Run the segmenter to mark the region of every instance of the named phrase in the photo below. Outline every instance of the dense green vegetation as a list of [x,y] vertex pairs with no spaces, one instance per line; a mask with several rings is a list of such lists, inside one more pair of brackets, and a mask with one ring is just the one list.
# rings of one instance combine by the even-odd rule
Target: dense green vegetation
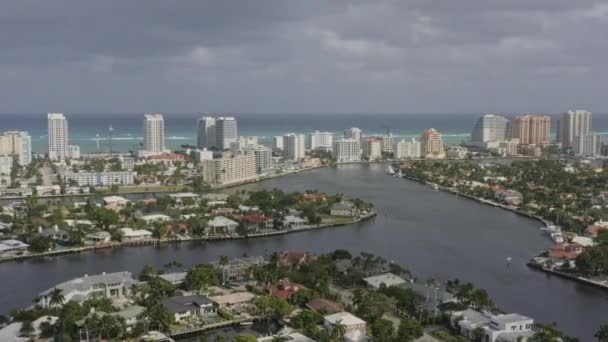
[[586,276],[591,277],[606,275],[608,275],[608,231],[604,231],[597,235],[599,236],[595,239],[596,245],[585,249],[576,259],[576,267],[579,272]]
[[[159,239],[181,239],[191,237],[203,237],[210,234],[229,235],[233,232],[211,232],[207,223],[215,216],[225,216],[239,224],[236,233],[243,236],[269,229],[285,230],[284,221],[287,215],[295,215],[305,220],[304,224],[315,225],[325,223],[348,223],[352,219],[330,216],[331,205],[345,200],[343,194],[327,195],[317,191],[297,192],[284,192],[278,189],[267,191],[240,191],[229,194],[225,205],[210,204],[206,198],[185,198],[179,201],[172,199],[168,196],[160,196],[134,202],[129,202],[123,207],[117,208],[100,206],[101,195],[97,194],[76,205],[50,200],[41,200],[36,196],[28,196],[24,202],[22,211],[19,207],[12,215],[4,214],[1,218],[3,222],[12,224],[11,230],[4,230],[7,237],[15,238],[30,245],[29,252],[38,253],[51,251],[60,245],[64,247],[77,247],[95,244],[87,235],[91,233],[104,231],[110,233],[112,240],[119,242],[123,239],[119,228],[145,229],[151,232],[153,237]],[[243,217],[249,214],[262,214],[273,221],[269,228],[266,224],[248,225]],[[362,212],[371,210],[373,205],[355,197],[351,202]],[[153,222],[146,222],[142,217],[150,214],[162,214],[168,216],[168,220],[160,220]],[[48,232],[40,235],[40,230],[45,230],[50,228],[60,231],[60,237],[48,238]],[[219,214],[214,211],[219,208],[229,211]],[[242,205],[257,209],[241,209]],[[200,188],[206,186],[199,183]]]
[[[247,289],[257,295],[250,313],[264,320],[269,330],[271,321],[280,322],[289,317],[291,327],[319,342],[342,342],[346,328],[338,322],[328,330],[322,327],[324,311],[315,311],[306,306],[312,298],[320,298],[344,305],[345,310],[353,313],[367,322],[367,333],[377,342],[394,342],[413,341],[422,335],[425,326],[445,326],[431,334],[444,341],[460,342],[464,339],[449,331],[447,321],[449,312],[469,308],[499,312],[487,292],[472,285],[455,280],[448,282],[447,288],[458,300],[437,313],[433,311],[427,312],[424,296],[407,287],[381,287],[375,291],[365,287],[364,277],[389,271],[406,278],[412,276],[407,270],[380,257],[366,253],[355,256],[345,250],[337,250],[331,253],[318,256],[309,255],[304,262],[296,262],[280,253],[274,253],[267,264],[250,268],[254,282],[247,285]],[[140,283],[131,288],[131,300],[146,309],[139,317],[139,322],[128,334],[124,319],[112,314],[118,310],[109,299],[92,297],[79,304],[72,301],[65,303],[62,291],[55,288],[50,295],[50,306],[44,309],[39,306],[10,312],[11,320],[23,322],[22,335],[32,334],[32,322],[38,318],[47,315],[59,317],[57,323],[45,322],[40,327],[42,337],[66,341],[76,341],[82,328],[97,339],[118,340],[139,336],[148,330],[170,331],[177,326],[174,317],[162,303],[164,299],[177,295],[179,290],[203,294],[208,293],[210,287],[218,285],[218,270],[206,264],[201,264],[188,269],[185,281],[178,287],[157,276],[164,270],[182,267],[178,262],[170,262],[160,269],[150,265],[145,266],[139,274]],[[305,287],[286,300],[269,295],[268,286],[286,278]],[[536,333],[530,341],[558,341],[573,342],[577,340],[563,334],[553,325],[539,325],[535,328]],[[599,341],[606,341],[608,334],[608,325],[600,327],[596,335]],[[350,300],[345,300],[339,291],[349,291],[353,294]],[[219,315],[224,319],[233,319],[230,313],[220,310]],[[219,257],[219,264],[227,265],[230,261],[225,257]],[[237,340],[248,341],[253,337],[240,334]],[[432,285],[434,281],[428,279],[427,284]]]
[[[596,172],[590,167],[579,165],[567,165],[557,160],[542,159],[537,161],[515,161],[511,163],[484,165],[471,162],[415,161],[410,167],[401,169],[406,175],[427,182],[432,182],[447,187],[451,187],[468,194],[496,201],[503,202],[494,189],[501,188],[519,191],[522,195],[522,202],[520,208],[540,215],[562,226],[566,229],[579,233],[588,225],[596,221],[608,218],[608,209],[603,204],[607,203],[601,193],[608,190],[608,171]],[[474,186],[472,182],[476,182],[482,186]]]

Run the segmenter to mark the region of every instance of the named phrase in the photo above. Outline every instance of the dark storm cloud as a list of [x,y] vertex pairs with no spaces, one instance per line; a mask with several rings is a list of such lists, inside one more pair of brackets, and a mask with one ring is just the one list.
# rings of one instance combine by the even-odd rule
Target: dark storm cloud
[[[180,54],[196,45],[219,47],[245,43],[253,44],[267,39],[275,25],[299,19],[310,13],[309,9],[301,6],[290,7],[283,1],[119,1],[115,0],[93,1],[26,1],[9,2],[0,13],[0,42],[4,50],[43,52],[44,48],[51,51],[66,50],[66,57],[92,56],[97,55],[133,57]],[[7,51],[8,55],[17,59],[18,55]],[[47,61],[59,56],[52,54]]]
[[0,7],[0,97],[4,110],[45,111],[49,107],[83,111],[109,110],[226,111],[440,111],[561,110],[570,107],[582,107],[601,111],[607,107],[601,92],[607,69],[608,42],[604,36],[608,29],[608,6],[605,2],[581,0],[470,0],[286,1],[282,0],[162,1],[158,0],[138,1],[42,1],[5,1]]

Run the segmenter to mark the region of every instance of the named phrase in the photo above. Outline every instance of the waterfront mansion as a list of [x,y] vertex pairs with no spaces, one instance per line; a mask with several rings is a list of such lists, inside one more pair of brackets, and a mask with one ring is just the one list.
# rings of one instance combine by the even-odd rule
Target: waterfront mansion
[[[95,295],[110,299],[118,299],[128,297],[131,285],[137,283],[130,272],[117,272],[113,273],[103,273],[99,275],[90,276],[86,275],[62,283],[41,293],[38,298],[38,304],[44,308],[52,306],[59,306],[71,300],[77,302],[81,302]],[[63,298],[63,303],[52,303],[53,292],[57,289],[61,291]]]

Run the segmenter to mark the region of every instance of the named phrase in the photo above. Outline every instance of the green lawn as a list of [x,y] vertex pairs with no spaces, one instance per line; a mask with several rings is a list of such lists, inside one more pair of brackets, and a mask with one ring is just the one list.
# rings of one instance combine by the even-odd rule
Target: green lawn
[[349,217],[329,216],[324,216],[323,219],[322,223],[327,224],[347,224],[352,222],[354,218]]

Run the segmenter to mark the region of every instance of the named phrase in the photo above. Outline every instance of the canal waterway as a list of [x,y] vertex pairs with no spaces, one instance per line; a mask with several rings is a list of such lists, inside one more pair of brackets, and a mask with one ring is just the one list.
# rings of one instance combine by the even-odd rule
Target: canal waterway
[[[538,321],[548,323],[557,322],[560,328],[584,341],[593,341],[593,334],[601,324],[608,324],[608,291],[603,290],[533,270],[525,265],[528,259],[547,247],[551,243],[540,229],[541,223],[498,208],[491,207],[451,194],[438,191],[417,183],[384,175],[385,164],[371,165],[343,165],[336,168],[325,168],[242,186],[235,190],[249,190],[278,188],[289,191],[301,191],[315,189],[330,193],[342,193],[350,197],[359,197],[375,204],[378,214],[374,219],[348,226],[257,239],[208,242],[195,242],[173,245],[121,248],[88,253],[4,263],[0,264],[0,312],[6,312],[12,308],[29,305],[38,293],[60,282],[86,274],[126,270],[138,272],[146,263],[161,267],[171,261],[177,261],[187,266],[219,259],[220,254],[233,257],[268,254],[280,250],[291,249],[306,250],[321,253],[340,248],[348,249],[356,253],[363,251],[373,253],[400,264],[414,272],[420,279],[433,278],[443,280],[458,278],[467,281],[487,290],[501,308],[533,317]],[[511,263],[507,264],[506,257],[511,257]]]

